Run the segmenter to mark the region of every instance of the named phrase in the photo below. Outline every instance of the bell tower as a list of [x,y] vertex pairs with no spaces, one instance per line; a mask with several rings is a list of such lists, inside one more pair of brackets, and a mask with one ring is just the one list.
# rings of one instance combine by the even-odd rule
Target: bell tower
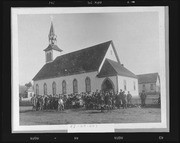
[[57,45],[57,36],[55,34],[54,28],[52,20],[51,19],[51,23],[50,30],[48,36],[49,40],[49,44],[47,48],[45,50],[44,48],[45,54],[45,59],[46,63],[53,62],[53,61],[56,57],[60,55],[60,51],[61,53],[62,51]]

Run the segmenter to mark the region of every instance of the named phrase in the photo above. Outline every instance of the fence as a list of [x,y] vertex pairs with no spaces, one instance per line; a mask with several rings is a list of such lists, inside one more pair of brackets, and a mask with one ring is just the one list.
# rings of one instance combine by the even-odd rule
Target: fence
[[[159,97],[155,96],[148,95],[145,101],[146,104],[149,105],[153,105],[158,104],[158,98]],[[135,105],[141,104],[141,99],[138,97],[134,98],[132,98],[132,104],[136,104]]]
[[27,100],[29,101],[19,101],[19,105],[22,106],[32,106],[31,100]]

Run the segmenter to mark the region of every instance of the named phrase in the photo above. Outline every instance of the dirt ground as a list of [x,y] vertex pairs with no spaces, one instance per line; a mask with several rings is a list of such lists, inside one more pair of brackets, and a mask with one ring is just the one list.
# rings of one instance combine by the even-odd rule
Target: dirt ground
[[124,109],[118,109],[107,111],[101,112],[97,110],[96,110],[74,109],[61,111],[31,111],[32,107],[20,107],[20,125],[41,125],[70,124],[81,124],[102,123],[140,123],[157,122],[161,122],[161,109],[156,107],[150,107],[142,108],[136,107]]

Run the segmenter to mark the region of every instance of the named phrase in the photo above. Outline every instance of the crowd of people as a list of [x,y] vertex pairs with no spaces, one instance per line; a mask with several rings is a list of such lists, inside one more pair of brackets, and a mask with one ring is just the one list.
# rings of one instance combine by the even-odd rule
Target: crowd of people
[[[131,107],[132,107],[132,96],[130,92],[128,91],[126,95],[125,92],[125,91],[120,90],[120,92],[116,94],[115,94],[113,90],[107,91],[101,91],[96,90],[95,92],[83,92],[79,94],[75,93],[76,94],[62,95],[35,95],[35,93],[31,100],[31,101],[33,105],[33,110],[55,110],[74,109],[83,107],[86,109],[108,110],[117,109],[123,108],[124,109]],[[146,106],[146,102],[145,102],[147,97],[146,92],[143,90],[140,94],[141,103],[141,107],[145,107]],[[160,104],[160,96],[159,94],[158,104]]]
[[131,101],[132,97],[132,96],[128,90],[128,93],[126,95],[125,92],[121,90],[120,91],[119,93],[115,94],[113,90],[107,91],[101,91],[96,90],[96,92],[83,92],[79,94],[59,95],[53,95],[55,96],[49,95],[34,95],[31,100],[33,105],[33,109],[36,110],[56,110],[73,109],[83,107],[86,109],[87,109],[108,110],[118,108],[118,109],[122,108],[126,108],[131,107],[132,103]]

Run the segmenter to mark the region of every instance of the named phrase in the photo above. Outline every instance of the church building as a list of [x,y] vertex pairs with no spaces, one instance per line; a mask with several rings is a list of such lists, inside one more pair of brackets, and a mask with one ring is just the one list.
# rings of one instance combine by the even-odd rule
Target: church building
[[121,89],[127,93],[128,90],[134,96],[138,96],[138,81],[137,76],[126,68],[121,63],[113,43],[113,41],[109,41],[102,43],[86,48],[73,52],[61,55],[62,50],[57,45],[57,37],[54,30],[53,23],[51,22],[50,32],[48,36],[49,38],[49,43],[48,48],[44,49],[46,62],[43,66],[33,79],[34,83],[34,93],[40,95],[46,95],[66,94],[86,92],[94,92],[97,90],[102,90],[104,91],[109,90],[113,90],[116,94]]

